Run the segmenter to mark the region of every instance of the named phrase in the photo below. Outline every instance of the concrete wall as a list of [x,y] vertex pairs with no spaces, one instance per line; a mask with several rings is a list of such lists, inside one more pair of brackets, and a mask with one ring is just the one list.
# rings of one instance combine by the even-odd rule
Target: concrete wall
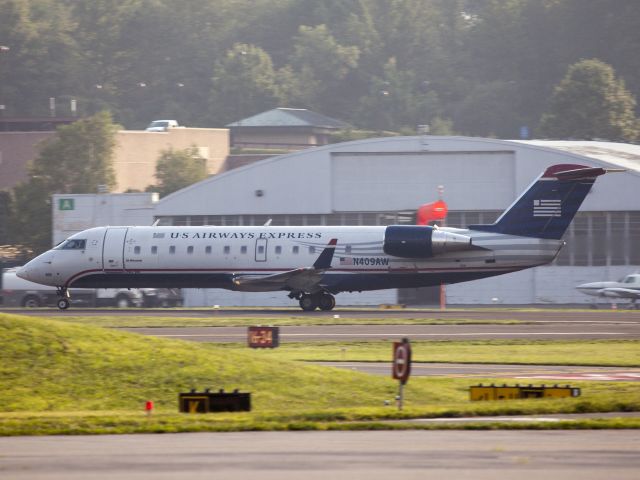
[[119,131],[116,138],[117,144],[114,161],[117,185],[115,192],[123,192],[128,189],[145,190],[147,186],[156,183],[155,174],[156,163],[162,151],[171,148],[175,150],[185,149],[193,146],[197,147],[200,155],[207,160],[207,170],[209,174],[215,174],[219,172],[229,152],[229,131],[225,129],[177,128],[165,132]]
[[233,134],[233,142],[234,146],[241,146],[249,148],[253,147],[276,148],[286,148],[291,147],[292,149],[303,148],[319,144],[319,138],[312,132],[291,130],[293,131],[279,131],[275,132],[269,131],[265,132],[257,131],[247,131],[236,128]]
[[0,190],[13,188],[18,183],[27,180],[27,169],[28,163],[36,158],[38,151],[38,147],[42,141],[52,137],[56,133],[52,132],[0,132]]
[[[144,190],[150,185],[156,183],[155,172],[156,164],[162,150],[172,148],[176,150],[188,148],[195,145],[198,149],[200,155],[207,160],[207,170],[210,175],[216,174],[220,171],[229,152],[229,131],[225,129],[179,128],[165,132],[119,131],[116,136],[116,146],[114,154],[114,166],[117,184],[114,192],[123,192],[129,189]],[[0,132],[0,189],[11,189],[19,182],[27,179],[27,164],[36,158],[40,142],[54,136],[56,132]]]
[[[446,286],[446,295],[448,304],[480,305],[495,304],[559,304],[580,304],[589,305],[595,301],[595,297],[588,296],[577,291],[575,287],[583,283],[600,281],[617,280],[636,269],[626,266],[570,267],[543,266],[509,274]],[[608,303],[607,301],[600,299],[596,301]]]

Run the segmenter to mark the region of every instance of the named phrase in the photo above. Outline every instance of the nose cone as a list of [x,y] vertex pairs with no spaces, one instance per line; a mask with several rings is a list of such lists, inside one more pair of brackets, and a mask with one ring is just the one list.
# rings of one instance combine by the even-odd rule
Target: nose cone
[[574,288],[583,293],[589,295],[595,296],[599,295],[601,290],[606,287],[609,282],[592,282],[588,283],[582,284]]
[[33,269],[32,260],[25,265],[20,268],[16,271],[16,275],[20,278],[28,281],[32,281]]
[[[35,258],[16,271],[16,275],[20,278],[31,282],[48,285],[51,274],[51,267],[53,255],[53,252],[49,251]],[[48,273],[50,277],[46,277]]]

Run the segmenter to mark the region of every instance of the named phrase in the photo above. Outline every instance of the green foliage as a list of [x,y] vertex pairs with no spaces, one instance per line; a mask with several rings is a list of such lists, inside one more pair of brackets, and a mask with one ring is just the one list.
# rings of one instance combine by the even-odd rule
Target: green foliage
[[95,327],[22,316],[0,314],[0,393],[0,411],[140,410],[147,399],[153,399],[160,411],[175,411],[177,394],[192,388],[238,389],[251,392],[255,411],[278,410],[285,404],[289,411],[332,408],[344,405],[356,406],[377,405],[393,394],[396,385],[389,379],[340,370],[333,371],[329,377],[324,367],[303,366],[290,362],[269,359],[263,352],[246,350],[235,352],[191,342],[160,339]]
[[349,84],[346,80],[349,74],[357,68],[360,51],[356,46],[345,46],[340,44],[331,33],[325,24],[312,27],[301,25],[297,36],[293,39],[294,43],[294,50],[290,60],[290,64],[294,72],[295,78],[290,95],[291,101],[298,105],[302,105],[334,115],[338,115],[343,113],[338,100],[343,98],[344,92],[349,90]]
[[93,116],[59,128],[57,134],[46,142],[41,148],[38,156],[28,169],[29,179],[13,188],[13,209],[10,220],[10,230],[13,243],[25,244],[37,252],[41,252],[51,247],[51,195],[57,193],[97,193],[103,186],[109,189],[115,185],[115,176],[112,165],[115,136],[118,127],[112,123],[110,113],[102,112]]
[[[507,357],[509,364],[548,365],[620,366],[629,367],[640,367],[640,341],[608,341],[568,342],[544,341],[528,342],[509,340],[503,341],[479,341],[457,342],[446,341],[412,342],[412,359],[416,362],[475,363],[502,364]],[[391,348],[390,343],[378,342],[315,343],[311,344],[288,343],[268,353],[271,357],[286,360],[311,361],[389,361]],[[238,347],[231,344],[227,347],[233,349]]]
[[[469,384],[495,382],[499,379],[429,378],[412,378],[405,388],[405,409],[399,412],[391,406],[383,406],[384,400],[392,400],[398,385],[389,378],[324,367],[304,365],[274,358],[270,351],[239,349],[233,351],[218,345],[169,340],[27,316],[0,314],[0,431],[0,435],[210,431],[230,431],[416,428],[415,424],[387,424],[380,421],[419,418],[590,412],[640,411],[639,383],[635,382],[574,382],[583,392],[583,397],[566,399],[544,399],[486,402],[468,402]],[[253,412],[206,415],[177,414],[177,393],[191,389],[207,388],[235,388],[252,393]],[[563,423],[564,428],[638,428],[637,419],[605,421],[580,421]],[[143,409],[146,400],[154,400],[156,411],[148,418]],[[491,428],[504,428],[499,423],[493,422]],[[476,426],[455,428],[487,428]]]
[[548,136],[554,138],[568,138],[591,139],[600,138],[613,141],[634,141],[638,136],[638,122],[634,115],[635,98],[627,91],[623,80],[616,78],[612,67],[596,59],[581,61],[570,66],[566,75],[556,88],[552,97],[549,112],[542,117],[541,131]]
[[12,199],[9,191],[0,191],[0,245],[4,245],[8,244],[10,236],[9,235],[9,221],[11,209],[11,205]]
[[158,181],[157,185],[148,187],[147,190],[155,191],[159,192],[160,196],[165,196],[180,189],[207,178],[207,173],[206,160],[199,155],[196,146],[182,150],[176,150],[170,149],[162,151],[156,166],[156,177]]
[[105,111],[59,128],[55,137],[45,142],[34,162],[29,169],[29,176],[39,178],[55,189],[54,193],[96,193],[100,191],[100,186],[104,186],[108,190],[115,186],[115,176],[112,163],[115,144],[115,135],[118,129],[117,125],[113,124],[109,113]]
[[247,117],[259,112],[277,107],[281,96],[281,90],[276,81],[276,74],[270,57],[264,50],[253,45],[241,44],[236,44],[215,64],[212,82],[211,111],[215,124],[222,126]]
[[[77,98],[79,115],[86,116],[107,108],[126,128],[141,128],[154,118],[175,118],[185,125],[218,127],[277,106],[307,107],[349,122],[358,128],[414,132],[417,124],[430,124],[434,132],[438,118],[454,123],[438,131],[514,138],[522,125],[537,126],[554,88],[571,64],[582,58],[597,58],[613,67],[636,98],[640,91],[640,4],[635,0],[599,1],[569,0],[323,0],[227,0],[185,2],[178,7],[173,0],[92,1],[0,0],[0,40],[11,49],[0,53],[0,100],[7,115],[48,115],[48,98],[57,98],[57,115],[69,115],[68,100]],[[632,139],[613,130],[606,138]]]

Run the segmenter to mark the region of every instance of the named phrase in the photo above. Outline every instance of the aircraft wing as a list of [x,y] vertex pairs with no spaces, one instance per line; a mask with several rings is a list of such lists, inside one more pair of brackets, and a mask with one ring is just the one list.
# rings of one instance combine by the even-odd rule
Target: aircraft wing
[[331,268],[331,264],[337,243],[337,239],[332,239],[321,253],[312,267],[307,267],[299,268],[284,272],[270,275],[234,275],[233,280],[234,284],[242,290],[263,290],[265,291],[287,289],[311,292],[321,290],[322,285],[320,285],[322,275],[327,269]]
[[627,298],[640,299],[640,290],[618,287],[608,287],[600,290],[599,294],[606,297]]

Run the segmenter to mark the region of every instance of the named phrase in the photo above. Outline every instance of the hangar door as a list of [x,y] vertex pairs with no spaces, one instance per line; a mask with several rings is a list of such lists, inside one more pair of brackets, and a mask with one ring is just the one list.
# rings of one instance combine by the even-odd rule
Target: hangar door
[[444,196],[451,210],[501,210],[516,198],[515,183],[515,155],[513,151],[500,151],[403,152],[336,152],[332,154],[332,210],[338,212],[394,211],[414,209],[420,205],[436,199],[438,185],[443,185],[445,190]]

